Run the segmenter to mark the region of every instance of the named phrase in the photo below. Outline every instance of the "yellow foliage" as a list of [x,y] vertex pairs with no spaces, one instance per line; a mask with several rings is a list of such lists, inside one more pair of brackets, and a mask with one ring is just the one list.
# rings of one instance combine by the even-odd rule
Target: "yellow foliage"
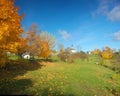
[[108,59],[112,58],[113,54],[108,52],[102,52],[102,58],[107,59]]
[[98,55],[102,52],[98,49],[96,49],[92,51],[93,54]]
[[102,58],[107,59],[109,59],[113,57],[113,52],[111,48],[107,47],[105,47],[105,51],[104,49],[101,55],[102,55]]

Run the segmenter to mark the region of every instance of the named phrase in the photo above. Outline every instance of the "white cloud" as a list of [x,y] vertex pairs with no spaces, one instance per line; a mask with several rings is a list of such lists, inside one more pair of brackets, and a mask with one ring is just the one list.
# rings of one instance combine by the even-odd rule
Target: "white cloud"
[[113,21],[120,21],[120,6],[115,6],[108,14],[108,18]]
[[112,21],[120,21],[120,2],[117,0],[100,0],[99,6],[98,7],[92,14],[92,16],[101,15],[103,15],[107,17],[107,19],[111,20]]
[[66,30],[58,30],[59,33],[62,37],[62,39],[67,40],[71,38],[70,32],[69,34]]
[[120,41],[120,31],[116,32],[113,34],[115,40]]

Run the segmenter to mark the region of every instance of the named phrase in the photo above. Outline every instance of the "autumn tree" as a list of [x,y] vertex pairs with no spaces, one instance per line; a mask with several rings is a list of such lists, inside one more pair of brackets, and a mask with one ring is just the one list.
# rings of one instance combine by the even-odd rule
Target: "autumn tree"
[[100,55],[101,53],[102,52],[98,49],[95,49],[91,52],[95,55]]
[[0,64],[2,68],[4,66],[6,61],[8,60],[6,54],[6,52],[13,52],[13,53],[17,51],[17,46],[19,45],[19,41],[20,42],[22,37],[20,36],[23,32],[23,29],[21,27],[21,21],[23,17],[23,15],[18,15],[18,10],[19,10],[18,8],[14,6],[14,1],[12,0],[0,0]]
[[51,49],[52,49],[57,45],[57,41],[55,37],[56,36],[51,35],[50,33],[46,31],[47,32],[41,32],[40,37],[41,35],[41,40],[48,43],[50,48]]
[[[53,40],[51,39],[50,38],[51,38],[50,35],[46,35],[45,37],[46,32],[45,35],[43,32],[41,36],[41,32],[38,28],[36,24],[32,24],[34,25],[31,25],[29,29],[26,37],[28,41],[28,50],[33,57],[36,56],[38,56],[46,58],[49,56],[51,51],[50,50],[50,45],[51,43],[51,48],[53,45],[54,44],[49,42],[53,42],[49,40]],[[46,39],[47,38],[49,38],[50,39]]]
[[40,57],[48,58],[48,56],[49,56],[51,52],[48,42],[42,42],[40,48]]
[[102,54],[102,58],[109,59],[113,57],[113,51],[110,47],[106,46],[103,50],[101,56]]
[[40,49],[40,44],[41,42],[40,35],[38,35],[36,34],[40,32],[38,29],[37,25],[35,24],[33,24],[29,27],[26,38],[28,41],[28,47],[27,51],[30,52],[31,56],[35,57],[33,56],[38,55],[39,55]]

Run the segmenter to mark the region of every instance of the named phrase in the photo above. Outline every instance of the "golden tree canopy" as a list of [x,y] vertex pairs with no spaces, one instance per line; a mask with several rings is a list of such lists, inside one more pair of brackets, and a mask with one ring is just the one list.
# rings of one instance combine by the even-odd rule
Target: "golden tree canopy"
[[108,47],[105,47],[101,55],[102,55],[102,58],[107,59],[109,59],[113,57],[113,51],[110,47],[106,46]]
[[0,50],[3,50],[7,52],[7,51],[12,52],[13,52],[13,48],[15,50],[17,45],[19,44],[17,44],[21,39],[21,38],[20,34],[23,33],[23,29],[21,27],[21,21],[23,17],[24,16],[19,16],[18,13],[18,8],[16,7],[14,7],[14,1],[12,0],[0,0]]
[[0,67],[6,66],[5,65],[5,64],[8,59],[6,53],[7,52],[13,52],[13,53],[17,51],[17,47],[18,47],[20,40],[21,42],[22,37],[20,35],[23,33],[23,29],[21,27],[21,21],[23,17],[24,16],[19,16],[18,13],[18,8],[14,6],[14,1],[12,0],[0,0]]

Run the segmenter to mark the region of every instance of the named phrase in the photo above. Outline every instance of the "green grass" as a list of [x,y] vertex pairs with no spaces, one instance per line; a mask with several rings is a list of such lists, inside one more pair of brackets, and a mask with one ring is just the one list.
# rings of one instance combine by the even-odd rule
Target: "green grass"
[[17,64],[13,67],[11,67],[8,71],[4,71],[0,72],[1,77],[0,80],[0,94],[16,94],[14,95],[23,94],[33,95],[48,96],[114,96],[113,92],[110,89],[114,87],[117,88],[118,91],[120,91],[119,86],[117,85],[112,85],[120,82],[120,75],[116,75],[119,77],[114,79],[116,80],[114,82],[111,78],[115,73],[115,72],[111,70],[100,65],[96,65],[95,63],[96,61],[96,57],[92,56],[90,56],[90,60],[91,59],[89,62],[85,60],[85,61],[78,59],[73,63],[70,64],[62,62],[58,59],[55,56],[54,58],[55,60],[48,62],[35,62],[32,64],[28,64],[27,61],[25,60],[26,63]]

